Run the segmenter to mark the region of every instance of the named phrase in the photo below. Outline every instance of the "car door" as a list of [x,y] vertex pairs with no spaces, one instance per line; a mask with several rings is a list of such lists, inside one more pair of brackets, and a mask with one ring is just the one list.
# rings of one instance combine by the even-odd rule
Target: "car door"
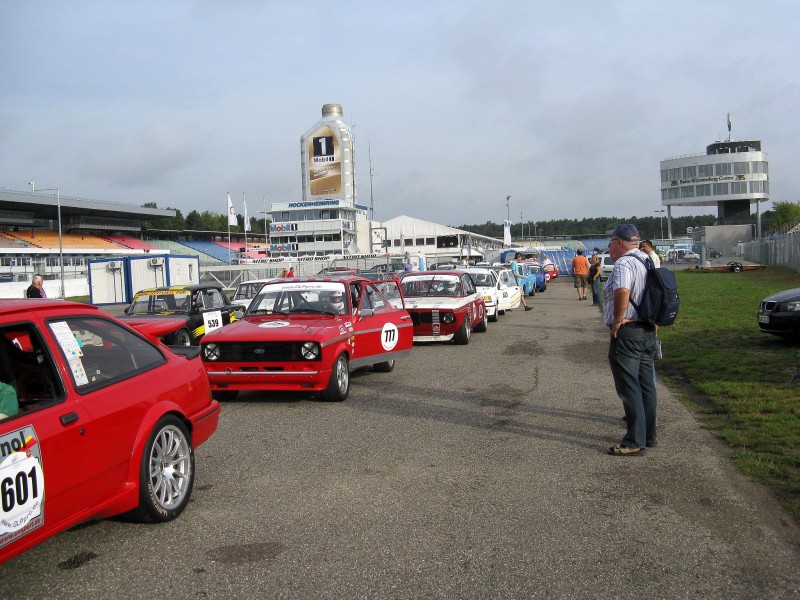
[[73,515],[92,506],[101,499],[101,494],[89,484],[103,450],[90,446],[85,439],[85,427],[91,425],[91,415],[75,401],[74,395],[64,381],[57,366],[60,356],[49,347],[39,323],[29,314],[20,320],[0,325],[0,382],[13,389],[19,411],[0,421],[0,550],[44,538],[63,528],[62,524]]
[[409,352],[413,344],[413,326],[410,315],[404,309],[397,306],[397,298],[402,299],[397,282],[381,282],[381,287],[387,289],[386,296],[374,283],[358,282],[350,284],[351,299],[357,299],[351,323],[354,331],[351,364],[355,368],[362,364],[370,364],[392,359],[395,354]]

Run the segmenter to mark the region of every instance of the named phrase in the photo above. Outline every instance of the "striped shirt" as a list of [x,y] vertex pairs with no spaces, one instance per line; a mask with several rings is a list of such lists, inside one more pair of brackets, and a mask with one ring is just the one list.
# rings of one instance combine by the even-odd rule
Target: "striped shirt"
[[[632,290],[631,298],[636,304],[640,304],[646,281],[647,270],[643,262],[648,257],[645,253],[637,249],[632,249],[616,261],[612,272],[605,284],[603,289],[604,309],[604,320],[607,326],[612,326],[614,322],[614,291],[621,288]],[[637,320],[638,316],[633,304],[629,303],[625,313],[624,319]]]

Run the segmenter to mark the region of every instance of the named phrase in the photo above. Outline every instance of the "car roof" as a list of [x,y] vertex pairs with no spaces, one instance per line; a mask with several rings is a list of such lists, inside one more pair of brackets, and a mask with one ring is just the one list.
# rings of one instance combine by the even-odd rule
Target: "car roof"
[[201,290],[212,289],[222,290],[222,285],[215,283],[202,283],[198,284],[179,285],[167,286],[162,286],[142,289],[136,292],[137,294],[144,292],[150,293],[155,292],[176,292],[187,291],[192,292]]
[[93,305],[57,299],[0,299],[0,314],[11,314],[16,312],[29,311],[41,311],[67,309],[71,311],[75,311],[81,309],[89,311],[99,311],[99,308]]
[[364,277],[356,275],[344,275],[318,274],[318,275],[298,277],[288,278],[277,278],[267,283],[308,282],[339,282],[344,284],[348,284],[352,282],[362,282],[371,283],[371,281]]

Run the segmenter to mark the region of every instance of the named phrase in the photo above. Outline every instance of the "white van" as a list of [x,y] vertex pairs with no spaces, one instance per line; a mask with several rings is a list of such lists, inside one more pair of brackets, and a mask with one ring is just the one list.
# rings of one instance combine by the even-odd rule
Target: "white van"
[[611,273],[615,262],[608,253],[603,253],[598,255],[600,260],[601,268],[601,277],[600,275],[601,282],[607,280]]

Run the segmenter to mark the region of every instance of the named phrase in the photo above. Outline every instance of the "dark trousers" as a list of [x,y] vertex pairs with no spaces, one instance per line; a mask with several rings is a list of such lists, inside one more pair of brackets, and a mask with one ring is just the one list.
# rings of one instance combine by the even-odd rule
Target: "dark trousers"
[[627,425],[627,431],[621,442],[623,446],[644,448],[656,441],[657,402],[654,369],[654,354],[656,346],[656,335],[653,327],[636,324],[629,324],[619,329],[617,337],[611,339],[608,356],[617,394],[622,399]]

